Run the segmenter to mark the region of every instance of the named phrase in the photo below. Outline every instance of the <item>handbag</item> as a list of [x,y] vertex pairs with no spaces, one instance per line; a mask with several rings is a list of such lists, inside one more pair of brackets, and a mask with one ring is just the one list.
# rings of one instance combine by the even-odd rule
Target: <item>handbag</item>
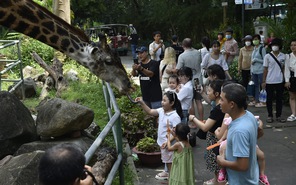
[[207,135],[207,132],[205,132],[200,129],[199,129],[197,133],[196,132],[196,136],[200,139],[205,140]]

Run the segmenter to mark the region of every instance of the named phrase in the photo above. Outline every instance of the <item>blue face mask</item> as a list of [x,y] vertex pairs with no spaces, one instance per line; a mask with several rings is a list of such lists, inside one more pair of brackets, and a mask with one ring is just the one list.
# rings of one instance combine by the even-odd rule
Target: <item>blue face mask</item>
[[225,35],[226,40],[227,39],[231,39],[233,37],[230,35]]

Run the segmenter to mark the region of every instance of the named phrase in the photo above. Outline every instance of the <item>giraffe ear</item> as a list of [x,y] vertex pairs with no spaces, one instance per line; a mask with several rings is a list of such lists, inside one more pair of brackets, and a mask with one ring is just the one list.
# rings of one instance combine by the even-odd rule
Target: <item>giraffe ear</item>
[[109,51],[110,49],[107,43],[107,39],[105,35],[100,33],[98,36],[100,41],[100,45],[105,51]]

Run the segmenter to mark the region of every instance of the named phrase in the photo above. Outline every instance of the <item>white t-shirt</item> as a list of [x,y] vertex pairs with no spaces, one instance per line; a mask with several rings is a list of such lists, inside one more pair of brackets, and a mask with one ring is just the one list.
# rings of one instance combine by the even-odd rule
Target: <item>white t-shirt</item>
[[207,53],[209,54],[206,54],[202,61],[201,66],[203,69],[207,69],[210,66],[216,64],[220,65],[224,70],[224,71],[228,71],[229,67],[228,69],[228,65],[224,58],[225,57],[221,54],[219,54],[219,58],[216,60],[211,57],[211,53]]
[[149,54],[151,55],[151,59],[156,61],[160,61],[161,50],[163,49],[163,53],[165,49],[164,43],[161,49],[160,47],[155,54],[154,51],[153,53],[154,49],[155,49],[160,45],[154,42],[152,42],[149,46]]
[[[263,66],[268,68],[268,72],[266,78],[266,83],[269,84],[275,84],[282,83],[283,81],[283,75],[281,69],[277,63],[270,54],[266,54],[264,58]],[[280,52],[277,57],[276,57],[278,61],[279,61],[282,66],[284,66],[286,55]]]
[[177,95],[180,102],[181,102],[182,110],[189,110],[190,106],[191,106],[191,102],[193,98],[193,87],[191,79],[190,81],[189,81],[185,84],[184,84]]
[[[290,76],[291,76],[290,71],[294,71],[292,72],[296,73],[296,56],[292,53],[286,55],[285,68],[285,82],[289,82]],[[296,77],[295,75],[294,73],[294,77]]]
[[169,120],[170,129],[171,128],[176,127],[177,124],[181,123],[181,119],[176,110],[172,111],[168,113],[164,113],[164,112],[163,108],[160,108],[156,109],[159,115],[158,122],[158,133],[157,142],[160,147],[163,143],[167,142],[167,136],[166,138],[167,132],[167,120]]

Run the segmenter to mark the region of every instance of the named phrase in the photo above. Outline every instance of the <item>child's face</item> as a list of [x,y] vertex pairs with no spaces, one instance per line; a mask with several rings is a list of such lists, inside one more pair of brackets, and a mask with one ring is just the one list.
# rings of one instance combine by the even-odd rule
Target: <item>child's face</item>
[[214,101],[215,101],[217,97],[216,96],[217,92],[216,94],[213,89],[211,88],[213,87],[208,86],[207,91],[208,96],[209,100]]
[[168,83],[169,88],[172,89],[176,89],[178,84],[177,85],[177,80],[174,78],[169,78]]
[[162,106],[164,110],[164,111],[168,111],[172,109],[172,105],[173,101],[172,103],[169,102],[169,98],[165,95],[164,94],[162,101]]

